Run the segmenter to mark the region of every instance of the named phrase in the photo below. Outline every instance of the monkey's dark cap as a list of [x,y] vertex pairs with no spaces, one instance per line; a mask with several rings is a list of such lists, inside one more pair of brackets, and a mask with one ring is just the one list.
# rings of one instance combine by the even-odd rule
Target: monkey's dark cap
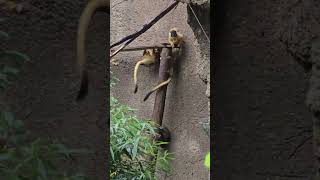
[[172,37],[177,37],[177,32],[174,30],[170,32]]

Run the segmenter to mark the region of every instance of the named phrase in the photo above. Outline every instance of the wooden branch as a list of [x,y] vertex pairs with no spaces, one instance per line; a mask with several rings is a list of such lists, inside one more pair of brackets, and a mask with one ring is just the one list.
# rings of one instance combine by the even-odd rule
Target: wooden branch
[[173,3],[167,8],[158,15],[152,20],[148,23],[144,25],[143,25],[142,29],[137,32],[134,33],[125,37],[117,42],[111,45],[110,48],[112,48],[130,39],[138,37],[140,35],[146,31],[150,28],[159,20],[165,15],[173,9],[179,2],[180,1],[176,1]]
[[[153,113],[152,118],[160,127],[162,124],[163,115],[164,111],[165,103],[166,96],[167,86],[163,86],[163,87],[156,91]],[[160,83],[166,81],[170,76],[169,72],[170,72],[171,67],[172,63],[172,49],[164,49],[162,52],[159,70],[159,78],[158,83]]]
[[[158,127],[162,125],[162,121],[164,112],[166,96],[167,89],[167,85],[162,87],[156,91],[153,113],[152,118],[156,123]],[[173,49],[169,48],[168,49],[164,49],[161,53],[161,59],[159,69],[159,78],[158,82],[160,83],[167,80],[169,78],[170,74],[169,74],[171,66],[172,66],[172,50]],[[152,170],[154,175],[156,171],[156,167],[158,150],[157,149],[155,153],[156,155],[157,156],[151,159],[155,162],[155,165],[153,170]],[[157,133],[159,133],[159,129],[157,129]]]
[[125,37],[119,41],[115,43],[110,46],[110,49],[114,47],[123,43],[123,42],[127,42],[124,44],[109,57],[111,58],[117,54],[122,49],[132,42],[135,39],[152,27],[152,26],[169,12],[178,5],[179,1],[175,1],[167,8],[158,15],[152,20],[148,23],[144,25],[143,25],[142,29],[130,35]]
[[[136,51],[148,49],[152,49],[159,48],[157,49],[167,48],[171,48],[170,44],[168,43],[162,43],[162,45],[145,46],[141,46],[126,48],[120,50],[120,52],[123,51]],[[111,50],[109,51],[113,52],[116,50]]]

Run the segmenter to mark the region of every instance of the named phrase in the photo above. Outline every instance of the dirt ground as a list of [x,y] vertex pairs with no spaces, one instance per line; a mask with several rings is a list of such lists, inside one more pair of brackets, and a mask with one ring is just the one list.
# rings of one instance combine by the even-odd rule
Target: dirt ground
[[295,179],[304,180],[311,178],[313,166],[312,141],[311,137],[312,127],[311,115],[306,107],[305,102],[308,81],[308,77],[304,70],[286,50],[284,46],[279,40],[281,27],[284,22],[282,18],[296,1],[275,1],[263,0],[257,1],[245,0],[243,1],[222,1],[224,6],[219,6],[219,24],[215,27],[217,32],[214,59],[215,64],[214,79],[214,88],[215,132],[214,140],[215,144],[214,164],[213,168],[215,180],[291,180]]
[[26,65],[20,75],[18,81],[9,89],[5,96],[1,97],[1,104],[9,107],[16,112],[19,119],[25,120],[29,129],[37,136],[49,136],[58,139],[64,143],[69,147],[76,148],[86,148],[94,151],[94,154],[77,159],[76,164],[83,167],[83,170],[94,179],[104,180],[107,174],[105,169],[106,165],[106,156],[105,151],[106,145],[105,141],[107,125],[107,111],[106,72],[106,45],[109,40],[108,32],[109,26],[109,17],[104,13],[99,13],[93,18],[92,25],[89,29],[90,34],[88,37],[87,47],[88,51],[88,65],[90,82],[89,89],[89,96],[82,102],[76,104],[75,100],[79,86],[79,78],[75,68],[76,58],[76,35],[78,20],[86,1],[82,1],[62,0],[58,1],[52,0],[31,0],[27,12],[20,14],[9,13],[4,11],[0,11],[0,16],[9,16],[14,18],[10,21],[2,24],[0,29],[11,34],[11,41],[3,45],[8,49],[16,50],[24,53],[31,57],[32,63]]

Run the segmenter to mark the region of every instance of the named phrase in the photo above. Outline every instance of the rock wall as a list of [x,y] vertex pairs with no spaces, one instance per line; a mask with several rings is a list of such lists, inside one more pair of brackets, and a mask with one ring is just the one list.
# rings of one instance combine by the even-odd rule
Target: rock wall
[[[315,159],[312,147],[312,115],[306,105],[306,97],[310,96],[310,91],[317,89],[318,85],[308,88],[310,75],[310,64],[304,63],[310,56],[311,48],[310,39],[315,31],[319,26],[310,26],[311,22],[308,15],[313,14],[317,18],[316,11],[306,8],[305,3],[310,7],[319,8],[310,1],[269,1],[265,0],[257,1],[248,0],[236,2],[236,1],[222,1],[222,6],[219,6],[219,22],[216,26],[218,31],[214,57],[215,63],[215,87],[214,91],[215,121],[215,136],[214,177],[218,180],[246,180],[277,179],[281,180],[298,179],[311,179],[314,174],[313,168]],[[313,77],[310,81],[316,84]],[[319,96],[313,96],[313,100]]]

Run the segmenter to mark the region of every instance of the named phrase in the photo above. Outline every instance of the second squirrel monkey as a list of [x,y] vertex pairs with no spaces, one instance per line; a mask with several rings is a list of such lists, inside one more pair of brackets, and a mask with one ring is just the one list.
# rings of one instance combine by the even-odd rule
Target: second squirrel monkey
[[136,93],[138,89],[137,79],[137,75],[138,71],[140,65],[150,65],[155,63],[156,59],[156,50],[152,49],[146,49],[145,51],[144,49],[143,55],[143,59],[137,62],[134,69],[134,82],[135,86],[134,93]]
[[172,48],[175,48],[179,46],[183,43],[183,35],[179,32],[178,28],[172,28],[171,30],[170,28],[168,40]]
[[78,67],[80,74],[81,83],[80,88],[78,95],[77,100],[82,100],[88,93],[88,74],[84,67],[86,57],[85,52],[85,48],[86,34],[90,21],[92,17],[95,13],[97,11],[103,11],[108,13],[109,15],[110,11],[109,9],[110,7],[110,0],[89,0],[89,1],[82,14],[79,21],[77,39],[77,55]]

